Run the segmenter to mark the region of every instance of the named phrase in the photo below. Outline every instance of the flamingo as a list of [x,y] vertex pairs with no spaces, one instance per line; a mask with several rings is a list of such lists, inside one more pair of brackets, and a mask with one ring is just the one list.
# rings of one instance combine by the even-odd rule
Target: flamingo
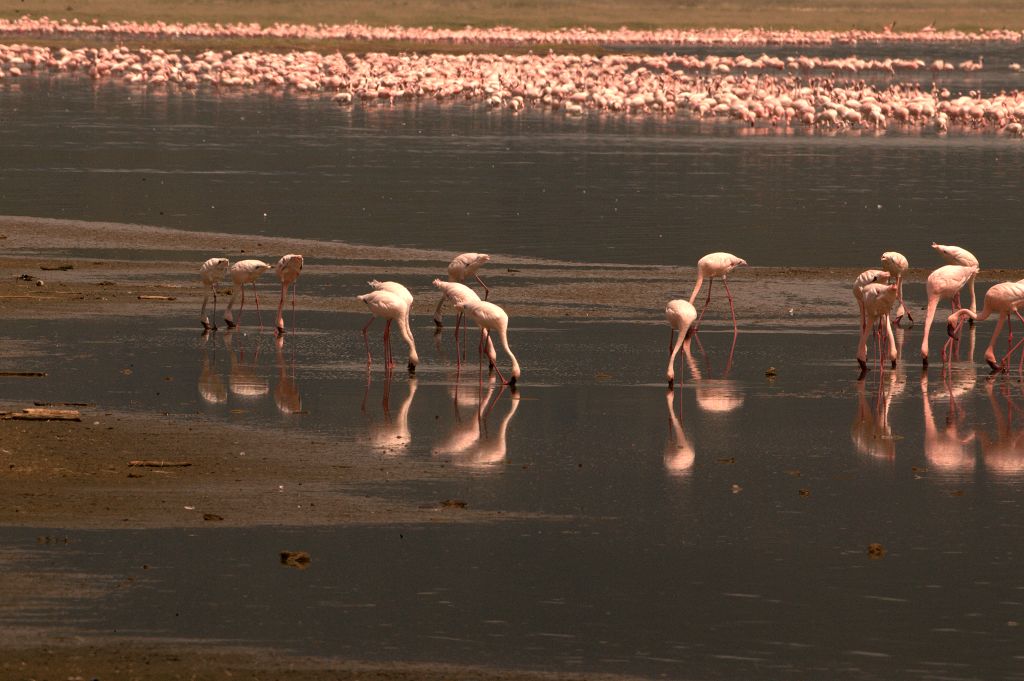
[[[668,302],[665,309],[665,315],[670,327],[670,339],[669,344],[670,352],[666,376],[669,388],[673,387],[674,379],[674,360],[680,349],[685,347],[688,351],[693,331],[693,324],[697,317],[696,309],[689,301],[681,299],[675,299]],[[679,336],[673,343],[674,335],[678,330]]]
[[732,254],[723,252],[714,252],[703,257],[697,262],[698,275],[689,303],[693,304],[700,290],[705,277],[709,278],[709,287],[708,294],[696,323],[698,327],[711,298],[711,289],[714,278],[721,277],[725,286],[732,316],[735,331],[737,326],[733,300],[727,284],[727,275],[739,266],[747,266],[746,261]]
[[898,289],[896,284],[889,285],[877,283],[873,283],[865,286],[862,291],[864,311],[867,319],[866,323],[862,325],[856,356],[862,372],[867,370],[866,356],[867,350],[867,336],[877,319],[878,323],[878,335],[884,326],[889,347],[888,354],[892,368],[895,368],[898,353],[893,332],[889,318],[889,314],[897,297]]
[[[225,313],[224,319],[229,329],[237,326],[232,316],[232,309],[240,293],[241,303],[239,309],[239,324],[244,306],[245,296],[244,287],[246,283],[252,284],[258,313],[260,316],[258,297],[255,285],[256,279],[264,272],[271,269],[271,265],[257,259],[249,259],[236,262],[229,269],[233,285],[232,297]],[[260,324],[262,329],[261,315]]]
[[881,258],[882,268],[895,277],[898,288],[897,298],[899,305],[897,309],[895,322],[898,326],[900,321],[905,314],[912,324],[913,319],[909,311],[905,306],[903,300],[903,277],[909,269],[909,260],[899,252],[889,251],[882,253]]
[[456,308],[463,311],[471,317],[481,329],[483,334],[480,347],[481,359],[484,351],[483,339],[489,340],[491,330],[497,332],[505,352],[509,355],[512,363],[511,379],[506,380],[497,367],[496,354],[492,344],[488,344],[488,353],[490,361],[498,373],[499,378],[508,385],[514,387],[521,374],[520,366],[509,346],[507,338],[508,316],[501,307],[489,302],[477,300],[460,302],[455,304]]
[[[449,282],[463,283],[468,277],[473,276],[485,290],[484,301],[489,297],[489,289],[477,273],[480,268],[490,260],[490,255],[470,252],[458,255],[448,265]],[[441,312],[443,306],[448,297],[446,292],[440,300],[435,311],[433,319],[437,327],[442,327],[442,317]]]
[[[921,350],[922,363],[926,368],[928,364],[929,346],[929,334],[938,303],[942,299],[954,299],[954,310],[958,307],[955,298],[964,285],[978,273],[978,266],[947,265],[934,270],[928,277],[926,283],[926,289],[928,300]],[[945,348],[942,355],[945,360]]]
[[[982,312],[978,313],[962,307],[947,318],[947,333],[952,338],[956,338],[958,329],[964,318],[980,321],[985,320],[994,313],[998,314],[995,330],[985,353],[985,360],[995,372],[1005,366],[1009,353],[1000,364],[996,362],[994,347],[1005,323],[1009,323],[1011,313],[1024,321],[1017,307],[1024,303],[1024,280],[1016,282],[1004,282],[992,286],[985,295]],[[1011,327],[1008,343],[1012,343],[1013,336]]]
[[280,335],[285,332],[284,320],[282,314],[287,288],[292,285],[292,296],[293,321],[294,323],[295,296],[295,284],[301,272],[303,265],[303,256],[298,254],[289,254],[284,256],[277,262],[275,267],[276,273],[281,283],[281,295],[277,315],[276,330]]
[[388,369],[394,366],[390,343],[390,329],[392,321],[397,321],[401,334],[409,346],[410,350],[408,368],[410,374],[414,374],[419,361],[409,323],[409,310],[411,306],[401,295],[388,290],[376,290],[370,293],[357,296],[357,299],[366,304],[372,315],[370,319],[362,328],[362,332],[367,353],[367,365],[373,364],[369,346],[367,333],[369,327],[378,316],[387,320],[384,334],[385,362]]
[[[459,282],[446,282],[436,277],[432,283],[437,288],[443,292],[444,298],[451,299],[453,303],[466,302],[477,302],[481,300],[479,296],[469,287]],[[460,310],[457,317],[455,328],[455,333],[456,345],[458,345],[458,332],[460,323],[464,316],[463,312]],[[493,343],[488,336],[487,341],[489,346],[488,351],[488,355],[494,354]],[[461,356],[457,354],[457,359]]]
[[875,283],[887,283],[890,277],[890,273],[886,270],[870,269],[861,273],[855,280],[852,288],[854,297],[857,301],[859,307],[861,322],[861,328],[864,328],[866,321],[863,290],[865,286]]
[[216,317],[216,307],[217,293],[216,286],[225,276],[230,266],[228,258],[210,258],[203,263],[200,268],[200,280],[206,290],[201,310],[200,320],[204,330],[217,329],[215,323],[211,323],[205,312],[208,301],[212,293],[214,308],[213,316]]
[[[970,252],[958,246],[946,245],[941,245],[933,242],[931,247],[938,251],[947,264],[971,267],[980,268],[980,264],[977,258]],[[970,310],[977,313],[975,287],[975,282],[976,274],[970,278],[968,283],[970,287],[971,299],[971,303]],[[959,298],[957,298],[957,303],[959,307]]]

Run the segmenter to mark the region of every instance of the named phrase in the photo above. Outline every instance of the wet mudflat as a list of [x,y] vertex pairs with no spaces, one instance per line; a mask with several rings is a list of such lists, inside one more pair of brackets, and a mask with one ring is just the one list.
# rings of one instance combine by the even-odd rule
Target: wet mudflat
[[[1021,582],[1012,557],[1019,553],[1024,459],[1018,409],[1024,401],[1017,375],[986,379],[987,368],[971,363],[968,335],[951,370],[923,376],[913,363],[857,381],[851,353],[852,332],[778,328],[738,335],[730,363],[733,333],[713,321],[685,362],[683,386],[670,395],[662,385],[664,329],[654,324],[527,320],[512,329],[512,346],[529,371],[518,394],[479,378],[474,349],[458,381],[450,328],[435,348],[428,325],[413,323],[424,362],[413,381],[399,370],[389,382],[379,365],[367,377],[358,329],[363,316],[304,312],[299,330],[281,343],[253,329],[201,338],[193,329],[169,325],[142,329],[130,319],[76,323],[70,340],[67,322],[30,321],[5,331],[5,347],[45,346],[50,376],[34,383],[0,381],[0,400],[73,399],[109,409],[177,414],[255,428],[271,426],[302,439],[332,437],[361,444],[367,460],[433,464],[436,476],[360,486],[363,493],[435,508],[442,499],[454,502],[444,513],[499,512],[483,523],[404,522],[382,526],[254,527],[105,531],[7,527],[0,532],[4,546],[36,570],[88,575],[107,588],[16,612],[11,622],[26,626],[59,620],[62,627],[96,635],[197,639],[372,661],[446,662],[511,668],[692,677],[767,678],[818,673],[859,678],[1018,678]],[[313,560],[306,570],[283,567],[277,554],[285,549],[308,551]],[[920,337],[916,327],[899,335],[911,357]]]

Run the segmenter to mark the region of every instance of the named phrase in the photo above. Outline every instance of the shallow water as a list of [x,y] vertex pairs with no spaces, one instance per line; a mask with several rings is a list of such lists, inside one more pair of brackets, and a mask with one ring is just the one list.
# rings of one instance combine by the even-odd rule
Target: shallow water
[[[1016,267],[1021,263],[1005,237],[1019,227],[1024,144],[999,134],[891,130],[880,137],[869,131],[832,133],[743,128],[732,123],[594,115],[576,119],[534,109],[518,115],[467,105],[414,104],[342,108],[321,99],[261,93],[167,92],[73,78],[32,77],[0,83],[0,151],[0,213],[159,225],[194,230],[268,234],[596,262],[687,265],[709,251],[728,250],[759,266],[867,266],[885,249],[904,251],[914,266],[938,264],[928,245],[934,240],[966,246],[988,267]],[[994,69],[978,79],[949,80],[951,89],[1020,87],[1006,71]]]
[[[278,645],[306,653],[692,678],[774,679],[784,675],[866,678],[1020,678],[1019,622],[1024,584],[1013,558],[1022,551],[1024,448],[1019,412],[1024,399],[1016,374],[986,380],[987,368],[969,362],[969,339],[947,375],[934,366],[924,383],[915,364],[856,380],[852,329],[804,334],[781,328],[739,335],[729,363],[732,334],[706,329],[670,402],[663,384],[665,330],[657,325],[536,321],[516,325],[510,341],[526,369],[517,395],[480,382],[472,352],[461,382],[456,382],[449,332],[436,350],[428,327],[415,328],[423,363],[411,382],[400,369],[389,384],[378,365],[367,387],[359,316],[304,313],[281,347],[256,329],[201,338],[191,327],[144,328],[130,320],[74,323],[35,321],[4,329],[3,345],[21,355],[17,365],[50,372],[46,379],[0,379],[0,399],[93,401],[97,408],[158,411],[321,434],[366,444],[366,456],[446,462],[437,480],[370,486],[369,492],[434,505],[440,498],[535,517],[480,525],[67,532],[71,544],[36,545],[42,530],[0,529],[2,546],[28,550],[41,564],[136,579],[134,586],[63,619],[86,630]],[[279,566],[276,553],[285,548],[310,551],[314,565],[301,573]],[[868,558],[872,541],[886,547],[884,559]],[[912,357],[919,331],[910,331],[903,343]],[[770,364],[779,372],[773,381],[763,375]]]

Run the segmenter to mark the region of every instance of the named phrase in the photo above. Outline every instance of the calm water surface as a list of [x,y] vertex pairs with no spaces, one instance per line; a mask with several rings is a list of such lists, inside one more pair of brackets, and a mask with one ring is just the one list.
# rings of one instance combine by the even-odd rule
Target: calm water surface
[[[187,328],[148,329],[118,321],[76,322],[73,342],[62,322],[28,322],[5,332],[5,346],[52,349],[54,357],[24,355],[18,365],[46,367],[48,378],[30,383],[0,378],[0,399],[57,399],[263,425],[366,443],[366,456],[449,462],[441,479],[369,488],[371,493],[428,503],[459,497],[473,507],[552,516],[481,525],[69,532],[72,544],[38,548],[39,530],[1,529],[3,546],[29,549],[43,563],[103,574],[133,575],[139,585],[69,618],[89,630],[278,645],[306,653],[696,678],[1020,678],[1024,584],[1016,560],[1024,549],[1022,390],[1016,376],[985,380],[986,368],[970,363],[968,343],[946,377],[935,367],[924,381],[916,365],[856,381],[851,332],[797,333],[781,329],[739,335],[729,363],[732,334],[706,331],[671,400],[661,384],[663,329],[655,325],[534,321],[516,326],[511,341],[527,371],[518,396],[484,386],[482,397],[493,404],[481,422],[475,416],[482,395],[473,364],[457,383],[447,334],[439,350],[429,341],[429,328],[417,327],[423,366],[414,382],[399,374],[389,384],[376,369],[367,387],[357,316],[304,313],[303,328],[278,347],[270,334],[238,333],[202,338]],[[286,546],[311,551],[315,564],[301,573],[277,565],[277,552]],[[872,541],[888,550],[880,561],[866,555]],[[770,382],[763,373],[770,363],[780,375]]]
[[[1020,225],[1024,148],[1019,140],[989,132],[940,136],[927,131],[816,133],[743,128],[735,124],[593,115],[578,120],[538,110],[516,115],[469,105],[416,104],[343,108],[319,99],[259,93],[148,91],[116,83],[93,84],[85,79],[40,77],[0,84],[0,214],[142,223],[196,230],[287,235],[354,242],[525,255],[581,261],[672,264],[693,262],[704,253],[723,249],[743,254],[752,264],[850,266],[874,263],[880,251],[897,248],[922,267],[936,261],[928,246],[934,240],[968,246],[986,266],[1017,267],[1020,259],[1006,242]],[[1020,87],[1006,71],[994,66],[982,79],[945,83],[953,89]]]

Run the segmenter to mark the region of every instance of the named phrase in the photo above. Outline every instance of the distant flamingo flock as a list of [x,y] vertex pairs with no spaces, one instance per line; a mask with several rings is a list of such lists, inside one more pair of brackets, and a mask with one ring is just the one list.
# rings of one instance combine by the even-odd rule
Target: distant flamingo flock
[[[1009,359],[1024,340],[1013,343],[1012,316],[1024,323],[1019,307],[1024,305],[1024,281],[995,284],[985,295],[982,313],[977,313],[973,284],[980,267],[977,258],[963,247],[933,243],[932,247],[948,264],[933,270],[926,280],[927,306],[921,350],[922,365],[929,366],[929,334],[940,300],[951,300],[952,312],[947,319],[947,339],[942,350],[943,363],[951,358],[964,320],[983,321],[995,314],[998,322],[984,357],[994,372],[1006,371]],[[481,370],[484,356],[503,384],[514,387],[521,376],[521,367],[508,342],[509,317],[503,308],[482,298],[463,282],[473,276],[488,295],[490,291],[477,272],[490,259],[490,255],[472,252],[458,255],[448,264],[449,281],[432,280],[441,295],[433,317],[438,335],[443,327],[442,309],[445,301],[452,300],[458,313],[454,336],[458,356],[459,322],[464,315],[475,322],[481,332],[478,348]],[[882,267],[865,270],[854,280],[853,293],[859,309],[859,336],[855,354],[863,375],[868,369],[867,344],[873,332],[880,362],[883,356],[896,368],[898,353],[892,325],[901,323],[904,317],[913,324],[902,297],[903,278],[910,265],[905,256],[892,250],[881,254]],[[664,313],[670,329],[669,350],[666,378],[671,388],[676,375],[674,363],[682,348],[686,354],[711,301],[711,291],[715,278],[722,278],[731,313],[735,345],[738,326],[733,300],[727,281],[728,275],[747,261],[727,252],[714,252],[697,260],[697,277],[690,298],[669,300]],[[258,311],[255,281],[264,272],[275,268],[282,285],[276,328],[278,336],[286,333],[282,312],[288,287],[295,285],[303,264],[303,256],[292,253],[281,258],[274,268],[259,260],[242,260],[231,266],[226,258],[210,258],[200,266],[200,282],[207,291],[199,316],[206,333],[217,328],[205,314],[210,294],[214,295],[214,310],[216,314],[216,285],[230,273],[234,287],[224,319],[230,329],[240,325],[245,283],[252,285]],[[369,368],[373,362],[368,331],[376,318],[385,319],[383,342],[385,370],[390,373],[395,364],[390,343],[392,323],[396,324],[409,349],[408,372],[415,375],[419,360],[410,320],[414,297],[407,287],[395,281],[371,280],[371,292],[357,296],[372,316],[361,329]],[[496,335],[512,365],[508,378],[499,370],[492,336]],[[1009,327],[1008,352],[998,359],[994,348],[1005,324]],[[708,282],[707,296],[699,313],[694,305],[706,278]],[[971,288],[971,307],[961,306],[960,293],[965,286]],[[241,295],[238,320],[232,319],[232,306]]]
[[[191,55],[162,49],[97,48],[59,49],[25,45],[0,45],[0,79],[13,82],[36,73],[76,74],[98,80],[113,79],[152,89],[214,87],[225,93],[245,88],[329,98],[341,106],[393,105],[397,102],[430,99],[445,102],[466,102],[515,113],[534,107],[572,117],[596,113],[723,120],[745,127],[842,130],[931,129],[941,134],[955,127],[961,130],[996,130],[1017,138],[1024,133],[1024,92],[1018,89],[986,94],[977,89],[955,92],[944,86],[889,82],[890,73],[922,71],[936,77],[950,70],[972,71],[984,68],[984,57],[955,64],[943,60],[834,58],[809,57],[653,55],[579,55],[413,54],[355,53],[201,51]],[[871,73],[881,74],[865,81],[854,76]],[[1019,63],[1008,67],[1019,72]]]

